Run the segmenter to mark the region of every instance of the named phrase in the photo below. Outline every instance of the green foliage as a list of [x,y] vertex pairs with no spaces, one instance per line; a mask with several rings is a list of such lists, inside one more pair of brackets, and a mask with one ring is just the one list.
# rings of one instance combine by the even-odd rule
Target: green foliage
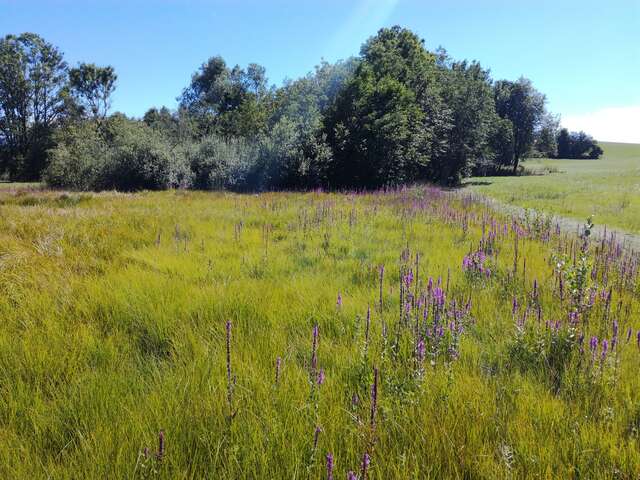
[[193,74],[191,83],[183,92],[179,99],[181,108],[188,110],[197,119],[201,133],[217,133],[227,136],[253,136],[265,130],[268,117],[271,93],[267,87],[267,81],[264,67],[251,63],[246,70],[238,66],[229,69],[221,57],[217,56],[211,58],[200,67],[199,71]]
[[583,132],[570,132],[566,129],[562,129],[558,134],[557,139],[557,158],[570,159],[582,159],[586,158],[593,159],[597,159],[603,154],[603,150],[592,137]]
[[[457,185],[463,178],[468,176],[476,163],[494,156],[500,156],[502,161],[505,154],[499,150],[499,155],[491,151],[490,135],[495,122],[502,121],[495,117],[493,94],[490,84],[489,72],[481,67],[479,63],[464,61],[460,62],[452,61],[442,49],[439,53],[440,77],[439,82],[443,101],[448,111],[448,121],[450,125],[443,140],[445,147],[432,163],[431,167],[432,173],[431,177],[441,183]],[[497,141],[508,141],[501,136],[504,126],[500,123],[497,127],[498,134],[493,138]],[[503,144],[499,143],[497,148],[503,148]]]
[[517,171],[519,162],[532,148],[535,137],[535,132],[544,118],[546,97],[534,88],[530,80],[522,77],[514,82],[503,80],[495,83],[494,88],[495,107],[498,115],[511,121],[513,129],[513,149],[514,153],[513,172]]
[[[145,113],[142,123],[134,122],[108,139],[106,121],[117,77],[113,68],[84,63],[68,70],[59,51],[35,34],[7,35],[0,45],[0,159],[4,170],[14,177],[37,179],[50,161],[46,152],[55,152],[55,163],[44,176],[57,186],[125,189],[183,187],[271,190],[288,188],[303,189],[320,187],[368,189],[426,181],[455,186],[472,173],[504,173],[509,166],[515,173],[524,154],[555,155],[557,120],[545,111],[545,99],[527,79],[493,82],[488,71],[477,62],[453,61],[443,48],[431,53],[413,31],[396,26],[382,30],[365,42],[358,57],[331,64],[323,62],[303,78],[286,82],[279,88],[269,87],[264,67],[256,64],[230,67],[221,56],[212,56],[196,71],[178,99],[179,109],[153,108]],[[578,134],[570,150],[574,156],[597,158],[601,152],[584,134]],[[107,146],[97,147],[93,137],[70,139],[83,130],[81,122],[97,123]],[[110,152],[99,160],[68,158],[91,150]],[[76,178],[100,170],[102,180]],[[74,170],[76,177],[65,181],[60,172]],[[57,150],[56,139],[64,140]]]
[[209,190],[220,189],[245,189],[248,175],[249,175],[256,160],[257,154],[257,149],[255,145],[241,138],[226,140],[218,136],[210,135],[192,146],[192,150],[187,153],[193,177],[193,188]]
[[149,127],[142,123],[130,120],[122,116],[113,116],[103,125],[88,122],[80,124],[71,124],[61,131],[57,139],[57,147],[52,150],[50,163],[44,174],[45,181],[54,187],[81,190],[95,190],[114,189],[126,191],[144,189],[153,190],[191,186],[191,171],[185,157],[179,149],[173,149],[156,133]]
[[53,130],[65,113],[65,104],[67,72],[61,52],[36,34],[25,33],[20,35],[8,35],[0,40],[0,167],[6,170],[12,178],[26,180],[38,179],[41,171],[46,163],[46,151],[51,145],[51,137]]
[[94,64],[81,63],[77,68],[73,68],[69,70],[69,88],[71,93],[81,107],[84,114],[89,115],[94,119],[104,119],[110,108],[110,98],[115,88],[115,84],[117,77],[112,66],[103,67],[99,67]]
[[432,138],[438,119],[428,116],[423,106],[427,105],[432,98],[430,91],[435,84],[436,69],[434,56],[425,49],[422,41],[413,33],[398,26],[388,29],[381,29],[378,35],[368,40],[362,47],[361,60],[353,76],[329,112],[325,121],[325,128],[329,142],[333,146],[334,154],[329,182],[333,186],[373,187],[400,184],[426,177],[426,169],[431,158]]

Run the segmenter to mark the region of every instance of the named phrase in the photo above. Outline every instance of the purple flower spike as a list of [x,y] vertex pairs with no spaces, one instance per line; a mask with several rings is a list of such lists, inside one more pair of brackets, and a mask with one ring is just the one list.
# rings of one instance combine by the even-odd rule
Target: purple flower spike
[[356,475],[353,471],[349,471],[347,475],[347,480],[357,480],[357,476]]
[[332,453],[328,453],[326,456],[327,479],[328,480],[333,480],[334,459]]
[[362,479],[366,479],[367,475],[367,472],[370,465],[371,460],[370,457],[368,453],[364,453],[361,466],[362,470]]
[[341,294],[339,291],[336,304],[337,306],[337,308],[341,308],[343,302]]
[[426,351],[425,344],[423,340],[419,340],[416,350],[417,358],[419,362],[423,362],[425,358]]
[[602,360],[604,360],[607,354],[608,350],[608,342],[605,338],[602,342]]
[[322,385],[324,383],[325,379],[325,374],[324,369],[320,369],[319,374],[318,372],[317,383],[318,385]]

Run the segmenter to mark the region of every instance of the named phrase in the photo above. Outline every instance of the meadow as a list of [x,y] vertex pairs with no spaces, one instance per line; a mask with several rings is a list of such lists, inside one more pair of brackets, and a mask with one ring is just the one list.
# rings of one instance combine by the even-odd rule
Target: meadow
[[637,374],[640,358],[638,256],[621,249],[614,237],[599,240],[562,233],[544,217],[508,218],[473,197],[426,187],[364,194],[272,193],[257,195],[187,192],[70,194],[27,189],[0,192],[0,478],[26,478],[635,478],[640,470],[640,380]]
[[470,179],[466,182],[468,186],[478,192],[494,198],[501,202],[564,216],[584,221],[588,216],[593,215],[596,223],[609,225],[629,232],[640,233],[640,144],[611,143],[604,142],[600,144],[604,151],[604,156],[597,160],[529,159],[523,165],[530,172],[539,174],[516,177],[478,177]]

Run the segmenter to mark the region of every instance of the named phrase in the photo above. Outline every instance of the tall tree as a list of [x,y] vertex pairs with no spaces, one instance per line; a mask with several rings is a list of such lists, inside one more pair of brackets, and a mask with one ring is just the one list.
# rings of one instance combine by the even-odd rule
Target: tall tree
[[542,119],[538,130],[535,135],[535,149],[542,155],[547,158],[554,158],[557,154],[557,138],[559,126],[559,118],[556,116],[546,112]]
[[3,169],[10,172],[11,177],[25,179],[37,179],[46,163],[46,151],[51,145],[51,134],[53,126],[65,112],[65,102],[67,75],[67,69],[61,53],[58,49],[34,33],[24,33],[20,35],[8,35],[0,40],[0,155]]
[[408,182],[425,176],[432,156],[434,132],[438,126],[429,110],[439,99],[433,93],[437,75],[434,55],[424,49],[424,42],[411,31],[396,26],[382,29],[364,44],[361,50],[360,62],[352,78],[329,110],[325,120],[325,130],[335,153],[331,176],[332,185],[340,186],[374,187]]
[[494,103],[489,72],[481,67],[479,63],[463,61],[459,62],[451,60],[444,50],[440,49],[438,53],[438,63],[441,73],[439,83],[450,126],[444,138],[444,150],[432,163],[433,179],[446,184],[458,184],[462,177],[469,174],[476,161],[485,157],[492,125],[495,115]]
[[513,171],[516,172],[520,161],[530,150],[535,138],[534,134],[545,114],[545,96],[536,90],[529,79],[521,78],[515,82],[504,80],[496,82],[494,86],[494,94],[496,111],[500,117],[509,119],[513,127],[514,150]]
[[267,86],[265,69],[257,64],[250,64],[246,70],[238,66],[229,69],[221,56],[209,58],[192,77],[190,85],[184,89],[179,99],[180,107],[187,110],[198,119],[204,134],[215,132],[228,136],[254,136],[265,129],[270,107],[270,90]]
[[76,68],[72,68],[69,72],[69,83],[71,93],[83,110],[85,114],[89,115],[95,120],[103,120],[107,115],[111,105],[111,96],[114,92],[117,78],[115,71],[112,66],[100,67],[92,63],[82,63]]

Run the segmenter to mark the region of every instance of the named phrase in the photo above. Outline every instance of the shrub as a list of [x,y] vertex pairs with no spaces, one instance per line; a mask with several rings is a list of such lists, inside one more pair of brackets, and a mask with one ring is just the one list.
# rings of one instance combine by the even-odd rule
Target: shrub
[[255,167],[258,151],[255,144],[241,138],[235,138],[225,139],[219,136],[211,135],[203,139],[200,143],[186,147],[187,151],[188,162],[193,176],[193,187],[200,189],[230,189],[241,190],[246,188],[247,178],[250,172]]
[[183,149],[173,148],[159,135],[143,123],[130,120],[123,116],[115,115],[103,124],[92,122],[67,126],[58,139],[58,146],[51,151],[51,162],[44,174],[44,179],[50,186],[75,190],[97,190],[114,189],[126,191],[145,189],[188,188],[192,181],[192,173],[186,160]]

